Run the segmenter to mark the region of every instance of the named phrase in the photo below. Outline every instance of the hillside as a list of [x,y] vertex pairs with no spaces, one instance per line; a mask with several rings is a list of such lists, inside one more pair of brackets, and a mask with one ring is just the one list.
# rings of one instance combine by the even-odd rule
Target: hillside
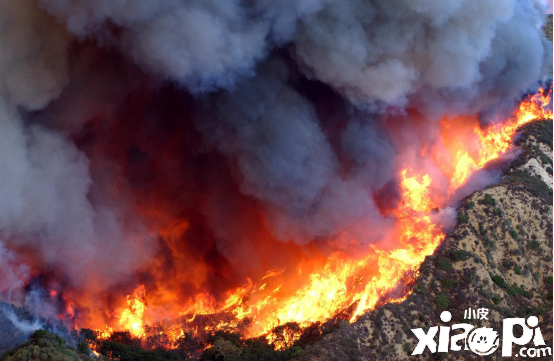
[[64,339],[59,336],[44,330],[38,330],[33,333],[28,341],[18,347],[8,351],[2,356],[2,361],[21,361],[25,360],[58,361],[88,361],[97,360],[93,357],[89,356],[89,350],[85,343],[81,343],[76,349],[67,345]]
[[[0,302],[0,355],[15,345],[22,343],[28,340],[30,332],[34,330],[32,326],[34,324],[38,326],[39,320],[27,311],[4,302]],[[18,327],[14,324],[20,324],[24,326]]]
[[[552,346],[552,141],[552,120],[525,125],[517,144],[523,149],[522,153],[506,172],[502,181],[472,194],[464,200],[458,211],[458,224],[432,256],[427,257],[421,267],[413,293],[401,304],[388,304],[363,316],[357,321],[326,337],[313,347],[308,347],[302,360],[406,360],[418,341],[410,329],[444,325],[439,316],[444,309],[452,312],[452,321],[463,321],[466,309],[489,308],[489,321],[481,320],[477,324],[500,330],[503,318],[537,316],[547,346]],[[425,360],[432,356],[437,359],[459,360],[480,359],[470,351],[433,355],[428,352],[408,358]]]

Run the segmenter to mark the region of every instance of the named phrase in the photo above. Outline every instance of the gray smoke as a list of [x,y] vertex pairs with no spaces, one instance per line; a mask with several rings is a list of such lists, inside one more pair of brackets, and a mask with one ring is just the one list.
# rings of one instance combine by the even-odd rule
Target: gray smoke
[[1,307],[0,310],[7,319],[12,323],[15,328],[28,335],[37,330],[46,328],[44,324],[37,319],[32,320],[32,322],[27,320],[22,320],[18,318],[14,311],[5,307]]
[[255,78],[241,82],[234,91],[209,98],[204,107],[217,110],[215,117],[201,116],[197,119],[198,127],[214,146],[234,159],[240,174],[242,192],[258,199],[267,207],[270,224],[279,238],[304,243],[316,238],[334,234],[340,229],[350,229],[354,225],[365,220],[372,223],[379,219],[369,189],[373,186],[381,187],[392,175],[392,165],[386,166],[386,161],[393,158],[394,152],[391,146],[368,125],[363,126],[355,122],[351,123],[343,135],[342,144],[345,156],[350,157],[355,164],[353,175],[346,177],[340,177],[341,165],[320,126],[314,107],[287,83],[287,69],[281,62],[273,61],[263,67]]
[[[240,76],[254,76],[255,66],[275,47],[290,43],[292,52],[306,73],[332,86],[356,102],[382,101],[394,105],[406,105],[409,96],[423,89],[433,89],[445,92],[468,91],[474,95],[468,100],[475,100],[479,89],[503,86],[501,92],[506,96],[514,96],[537,79],[543,62],[551,53],[539,29],[544,17],[544,3],[530,0],[453,0],[447,1],[355,0],[336,2],[322,0],[284,1],[259,0],[247,3],[235,1],[132,1],[42,0],[41,5],[64,23],[69,31],[80,38],[92,36],[102,44],[113,43],[154,74],[179,81],[194,91],[204,91],[220,87],[232,87]],[[115,36],[110,23],[121,27],[123,33]]]
[[[3,49],[0,55],[0,201],[0,235],[8,246],[29,247],[39,254],[37,262],[47,267],[60,263],[74,283],[86,282],[88,268],[101,273],[107,286],[121,275],[129,275],[136,268],[133,263],[144,258],[138,249],[144,249],[143,244],[128,241],[129,234],[117,209],[105,207],[100,201],[93,205],[90,200],[92,183],[89,170],[89,160],[62,131],[26,122],[25,111],[38,111],[59,97],[69,81],[68,74],[69,45],[72,38],[55,20],[41,9],[34,0],[0,1],[0,44]],[[2,244],[0,248],[0,259],[5,267],[1,272],[0,291],[8,300],[30,275],[28,267]],[[107,263],[108,256],[116,252],[123,256],[121,265]],[[139,239],[149,238],[141,229]]]
[[[5,104],[0,104],[0,169],[0,202],[2,206],[0,210],[0,233],[5,240],[14,237],[18,238],[18,246],[28,246],[40,253],[42,261],[49,265],[61,263],[75,281],[82,282],[87,278],[84,272],[90,267],[104,274],[106,281],[122,273],[128,275],[134,268],[132,264],[141,258],[134,246],[142,250],[142,245],[126,241],[129,234],[125,233],[116,209],[106,209],[101,203],[93,206],[88,198],[92,183],[88,168],[89,160],[63,134],[37,125],[25,126],[17,113]],[[114,252],[120,253],[122,263],[108,266],[107,257]]]
[[16,291],[24,286],[24,281],[28,279],[30,272],[29,267],[25,264],[22,261],[18,254],[5,248],[3,242],[0,242],[0,263],[2,266],[0,270],[0,298],[10,301],[12,297],[12,291]]
[[[73,284],[83,284],[92,272],[105,288],[132,274],[153,255],[156,243],[127,205],[124,193],[111,177],[119,165],[105,163],[105,179],[92,179],[88,156],[70,138],[87,124],[89,113],[107,107],[106,118],[136,84],[126,76],[105,76],[90,85],[81,73],[94,74],[101,59],[75,59],[74,48],[92,42],[96,49],[118,50],[125,61],[141,69],[156,87],[171,83],[193,94],[196,110],[192,122],[210,148],[224,155],[241,192],[262,204],[263,218],[275,238],[303,243],[347,232],[367,243],[380,238],[390,223],[375,206],[374,194],[395,180],[399,150],[414,144],[396,144],[381,122],[383,113],[396,112],[395,122],[409,121],[406,109],[414,108],[432,120],[444,115],[485,110],[516,97],[541,78],[551,63],[552,48],[540,30],[545,12],[542,4],[533,0],[414,0],[354,0],[246,1],[198,0],[0,0],[0,235],[9,247],[31,247],[41,267],[61,266]],[[327,101],[344,104],[339,112],[327,114],[332,107],[304,86],[308,81],[329,93]],[[19,280],[29,277],[26,268],[11,271]],[[437,134],[413,134],[421,143]],[[13,257],[0,248],[0,259]],[[210,225],[215,229],[219,225],[212,219]],[[0,292],[9,290],[0,283]]]
[[0,46],[3,50],[0,54],[0,93],[3,100],[32,111],[43,107],[59,95],[68,81],[67,72],[67,50],[71,37],[60,24],[56,23],[54,19],[41,10],[36,2],[32,0],[0,1]]

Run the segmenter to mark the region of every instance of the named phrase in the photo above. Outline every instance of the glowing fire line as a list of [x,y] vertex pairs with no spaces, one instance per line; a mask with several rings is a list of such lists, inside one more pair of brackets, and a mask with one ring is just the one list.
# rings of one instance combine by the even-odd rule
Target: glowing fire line
[[[248,317],[252,322],[248,336],[267,335],[274,327],[287,322],[296,322],[303,326],[333,317],[339,311],[352,306],[350,321],[367,311],[373,309],[385,296],[388,302],[402,302],[408,294],[396,298],[389,295],[410,272],[416,277],[417,269],[427,255],[431,255],[445,236],[430,217],[431,209],[438,206],[430,200],[430,190],[433,180],[429,174],[421,174],[405,168],[400,174],[401,201],[399,207],[391,213],[397,223],[397,237],[400,247],[392,250],[384,250],[371,245],[364,256],[357,259],[351,259],[339,252],[332,253],[318,270],[309,275],[308,282],[291,294],[283,294],[281,276],[286,270],[270,270],[256,285],[249,280],[247,284],[235,290],[221,306],[217,307],[215,302],[206,294],[197,295],[196,302],[182,311],[180,315],[188,315],[187,322],[192,322],[197,316],[225,312],[232,313],[235,321],[221,322],[211,330],[237,327],[240,320]],[[450,159],[449,165],[440,169],[450,180],[449,194],[464,185],[472,174],[487,163],[505,153],[512,145],[511,141],[518,127],[535,119],[552,118],[552,112],[544,110],[543,106],[550,102],[550,95],[541,89],[539,93],[522,102],[512,118],[483,130],[476,124],[472,130],[473,136],[471,144],[467,139],[456,139],[446,152]],[[128,308],[116,310],[119,317],[117,329],[128,330],[136,337],[144,337],[144,315],[146,308],[146,291],[144,285],[139,285],[132,294],[127,297]],[[183,330],[178,328],[168,333],[169,347],[173,347],[177,339],[183,336]],[[108,327],[100,333],[100,339],[106,339],[113,333],[113,329]],[[433,156],[433,151],[428,151],[427,144],[420,154]],[[269,342],[275,341],[268,335]]]

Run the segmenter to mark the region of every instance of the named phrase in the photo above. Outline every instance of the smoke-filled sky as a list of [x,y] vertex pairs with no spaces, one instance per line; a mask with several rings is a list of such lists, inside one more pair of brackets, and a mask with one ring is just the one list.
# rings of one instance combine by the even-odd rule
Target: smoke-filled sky
[[[29,303],[31,291],[54,283],[72,290],[87,290],[90,300],[116,287],[131,287],[137,278],[153,287],[169,287],[186,296],[207,288],[215,294],[261,272],[298,261],[307,250],[323,252],[338,234],[351,234],[363,244],[380,241],[390,225],[384,211],[397,200],[398,172],[416,149],[435,137],[439,118],[447,114],[493,114],[541,80],[551,66],[552,46],[541,32],[546,5],[537,0],[347,0],[255,1],[187,0],[0,0],[0,251],[0,293],[4,299]],[[160,273],[175,275],[168,285],[156,285]]]

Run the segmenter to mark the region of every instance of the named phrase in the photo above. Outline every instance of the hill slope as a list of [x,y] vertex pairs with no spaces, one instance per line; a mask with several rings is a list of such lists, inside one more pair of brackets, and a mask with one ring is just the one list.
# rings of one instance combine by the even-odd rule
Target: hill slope
[[459,210],[458,224],[432,256],[426,258],[421,267],[413,293],[402,303],[386,305],[365,315],[355,322],[324,338],[312,347],[307,347],[302,360],[368,360],[437,359],[460,360],[479,359],[470,351],[453,352],[446,354],[432,354],[428,351],[419,356],[409,356],[418,341],[410,329],[421,327],[426,330],[431,326],[445,325],[438,316],[445,309],[452,313],[452,323],[463,321],[465,309],[489,308],[489,321],[481,320],[474,324],[501,330],[502,318],[537,316],[547,346],[552,346],[552,159],[552,120],[529,125],[523,129],[523,135],[518,142],[523,151],[500,183],[474,193],[464,200]]

